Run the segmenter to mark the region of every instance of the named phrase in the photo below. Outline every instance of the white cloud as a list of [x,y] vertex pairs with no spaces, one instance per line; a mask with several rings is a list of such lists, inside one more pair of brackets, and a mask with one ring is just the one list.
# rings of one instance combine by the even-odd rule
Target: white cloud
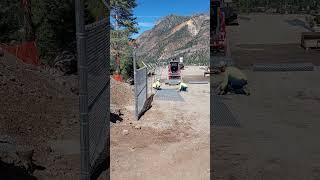
[[138,22],[139,26],[142,27],[153,27],[155,24],[152,22]]
[[142,18],[160,18],[162,16],[137,16],[135,17]]

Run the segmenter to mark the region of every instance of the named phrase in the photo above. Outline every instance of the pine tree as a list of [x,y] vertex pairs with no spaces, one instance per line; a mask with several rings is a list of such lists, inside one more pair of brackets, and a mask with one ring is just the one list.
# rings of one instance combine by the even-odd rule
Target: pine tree
[[45,61],[46,64],[52,65],[54,59],[59,52],[63,50],[75,51],[75,24],[74,9],[74,5],[72,0],[31,0],[32,12],[32,19],[35,31],[36,40],[39,53],[41,59]]
[[111,18],[116,22],[113,24],[117,24],[120,28],[124,28],[128,30],[132,33],[137,33],[138,30],[136,26],[137,25],[136,18],[133,13],[133,9],[138,6],[135,0],[110,0],[111,9],[110,14]]
[[22,20],[23,16],[23,12],[21,11],[20,4],[20,0],[1,0],[0,3],[0,32],[1,36],[0,37],[0,41],[4,43],[8,43],[13,40],[17,41],[21,41],[23,37],[23,35],[19,32],[22,28],[23,22]]
[[[133,33],[137,33],[138,30],[136,26],[137,26],[136,17],[134,17],[133,10],[137,5],[135,0],[110,0],[111,10],[110,8],[111,24],[112,22],[110,39],[111,43],[111,55],[115,61],[117,61],[118,65],[123,67],[116,67],[116,72],[119,73],[122,71],[125,75],[125,78],[132,76],[129,75],[133,68],[133,63],[128,61],[132,61],[132,47],[129,46],[130,37]],[[115,65],[113,62],[109,65]]]

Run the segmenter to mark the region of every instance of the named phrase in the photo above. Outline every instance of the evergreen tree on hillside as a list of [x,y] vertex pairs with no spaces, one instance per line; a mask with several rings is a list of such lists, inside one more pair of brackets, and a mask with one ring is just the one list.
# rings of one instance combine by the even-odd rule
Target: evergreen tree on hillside
[[74,53],[75,47],[75,27],[74,6],[74,2],[71,0],[31,0],[32,6],[32,19],[34,26],[36,34],[37,44],[38,49],[41,59],[46,61],[46,63],[51,64],[53,60],[58,53],[63,50],[68,50]]
[[0,38],[0,42],[4,43],[8,43],[13,40],[17,41],[21,41],[23,37],[21,32],[23,21],[23,12],[21,11],[20,4],[20,0],[1,0],[0,3],[0,34],[1,34]]
[[[74,0],[26,0],[28,7],[24,9],[21,5],[21,0],[0,0],[0,34],[1,32],[0,41],[3,42],[10,42],[12,39],[20,42],[25,41],[36,40],[38,50],[40,57],[45,64],[52,65],[55,58],[59,53],[65,50],[75,54],[76,46],[75,21],[75,9]],[[107,17],[105,5],[99,0],[85,0],[85,20],[87,25],[103,17]]]
[[[76,49],[75,20],[75,9],[74,0],[31,0],[32,8],[32,19],[34,26],[37,42],[36,40],[38,49],[41,59],[45,61],[46,64],[52,65],[54,58],[61,52],[65,50],[75,54]],[[106,16],[106,11],[105,7],[101,1],[86,0],[84,5],[85,9],[85,23],[87,24],[95,22],[100,17]]]
[[120,60],[120,69],[116,69],[114,62],[110,62],[111,69],[115,69],[119,74],[121,71],[125,78],[132,77],[133,66],[132,62],[132,48],[129,44],[130,40],[131,40],[130,36],[138,31],[137,26],[136,18],[133,13],[133,10],[137,5],[135,0],[110,0],[111,9],[110,13],[111,21],[111,30],[110,34],[111,50],[112,61]]
[[138,6],[137,5],[136,0],[110,0],[111,9],[110,14],[111,18],[113,22],[113,29],[116,23],[120,28],[128,29],[127,30],[132,33],[137,33],[137,29],[138,30],[136,26],[137,25],[136,18],[133,13],[133,9]]

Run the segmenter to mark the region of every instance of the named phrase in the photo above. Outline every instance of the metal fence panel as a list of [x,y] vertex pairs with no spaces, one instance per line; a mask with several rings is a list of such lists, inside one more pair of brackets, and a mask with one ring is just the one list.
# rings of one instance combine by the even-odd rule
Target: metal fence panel
[[108,59],[107,48],[109,47],[108,40],[108,36],[109,34],[107,29],[108,25],[108,21],[106,19],[86,26],[86,31],[87,37],[86,41],[87,47],[86,52],[87,56],[88,76],[88,97],[90,107],[95,102],[95,98],[98,96],[102,89],[105,89],[108,83],[109,75],[108,68],[108,64],[109,60]]
[[140,94],[137,95],[137,106],[138,116],[143,112],[143,108],[145,103],[147,99],[146,95],[147,91],[146,87],[144,87],[140,93]]
[[147,101],[147,74],[148,72],[146,67],[143,67],[143,68],[135,70],[135,77],[134,81],[135,87],[135,105],[136,115],[136,119],[139,119],[139,117],[144,110],[144,106],[146,101]]
[[88,180],[97,174],[97,167],[100,167],[99,163],[105,163],[109,152],[106,146],[108,145],[109,133],[110,111],[108,107],[110,103],[110,83],[109,79],[110,75],[109,70],[109,47],[110,45],[108,41],[109,37],[109,17],[88,25],[84,25],[84,16],[83,5],[80,0],[76,0],[77,35],[79,71],[80,79],[80,94],[80,101],[81,151],[81,179]]
[[240,123],[234,116],[232,112],[228,106],[224,103],[222,98],[216,95],[214,95],[212,100],[212,117],[211,122],[212,120],[213,127],[240,127]]
[[136,77],[135,81],[138,94],[140,94],[140,93],[143,89],[144,87],[145,89],[146,80],[147,80],[146,76],[147,70],[145,67],[141,69],[138,69],[136,72]]
[[[109,129],[107,123],[109,120],[110,113],[108,112],[109,100],[105,99],[108,97],[108,91],[104,90],[103,89],[101,96],[93,105],[89,112],[89,148],[90,172],[94,171],[93,167],[95,167],[101,153],[106,150],[105,147],[107,144],[107,133]],[[109,89],[109,86],[106,86],[106,89]]]
[[103,19],[85,27],[86,33],[86,46],[87,44],[86,52],[86,56],[88,71],[88,100],[89,134],[89,157],[90,171],[91,175],[95,169],[92,167],[96,167],[97,159],[99,159],[100,154],[104,154],[106,149],[105,147],[107,144],[107,134],[109,122],[110,113],[107,107],[109,106],[109,91],[110,87],[109,80],[109,55],[108,51],[109,47],[108,39],[109,35],[109,28],[108,19]]

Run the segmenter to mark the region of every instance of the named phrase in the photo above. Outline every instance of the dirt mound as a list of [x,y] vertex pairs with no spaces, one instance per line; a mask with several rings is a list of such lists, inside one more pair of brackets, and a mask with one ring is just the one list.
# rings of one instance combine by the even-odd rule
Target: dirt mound
[[[79,139],[79,113],[78,96],[70,91],[70,84],[76,87],[77,83],[76,77],[70,76],[66,78],[50,73],[42,68],[35,67],[24,64],[13,56],[6,53],[4,57],[0,57],[0,94],[1,98],[0,105],[0,136],[6,135],[16,139],[18,145],[27,145],[34,150],[34,160],[40,165],[45,167],[45,170],[35,172],[39,178],[42,176],[49,180],[54,178],[63,179],[71,172],[73,176],[78,177],[80,166],[76,166],[79,164],[79,155],[72,157],[65,157],[64,155],[54,156],[58,153],[51,150],[47,142],[52,141],[66,139]],[[70,162],[67,168],[61,165],[65,159],[69,159]],[[70,163],[75,165],[70,167]]]
[[[133,147],[136,149],[140,149],[151,145],[152,144],[161,144],[177,142],[181,141],[182,139],[186,139],[190,138],[189,130],[188,125],[184,124],[182,125],[176,124],[171,128],[163,130],[159,130],[149,127],[141,126],[139,122],[137,122],[131,118],[127,115],[121,123],[114,124],[111,130],[111,147],[115,149],[121,149],[124,147],[128,148]],[[127,134],[123,134],[124,130],[128,132]]]
[[133,87],[126,83],[120,82],[117,81],[112,78],[110,78],[110,86],[111,104],[114,104],[120,107],[129,106],[129,105],[133,105],[134,101],[134,94]]

